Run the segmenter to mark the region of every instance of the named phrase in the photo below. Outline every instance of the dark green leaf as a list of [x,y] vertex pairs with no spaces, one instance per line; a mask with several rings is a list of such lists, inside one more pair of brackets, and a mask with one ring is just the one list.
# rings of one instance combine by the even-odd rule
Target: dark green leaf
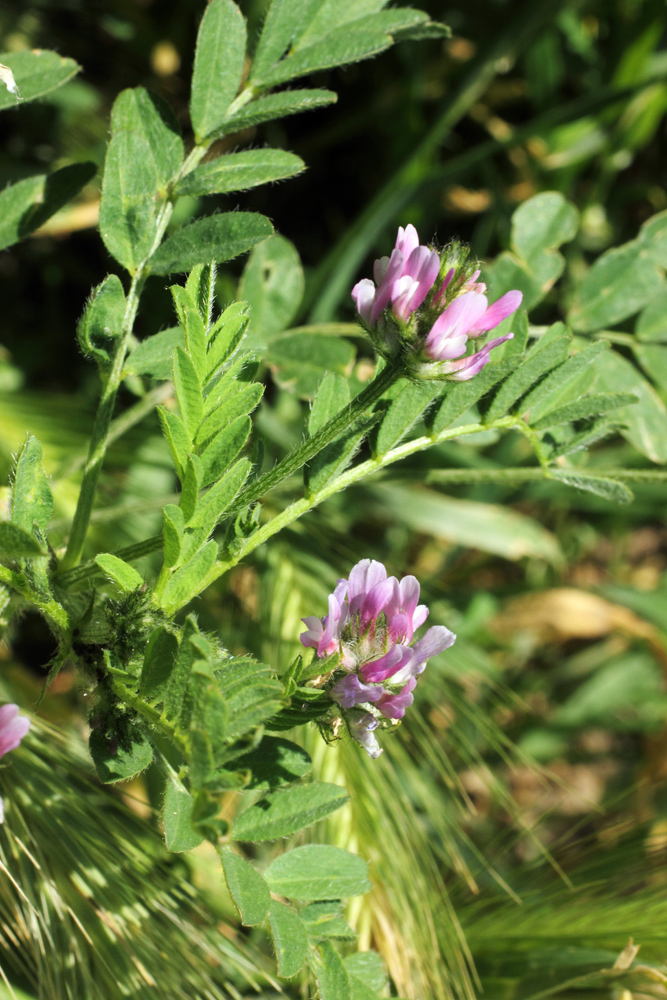
[[510,375],[497,392],[486,414],[486,421],[489,422],[503,416],[507,411],[539,378],[564,361],[568,354],[571,342],[571,337],[562,337],[530,351],[518,368]]
[[165,701],[166,714],[173,719],[178,719],[183,703],[184,695],[189,683],[192,666],[199,654],[191,641],[193,637],[198,635],[198,630],[195,618],[189,614],[182,630],[178,650],[171,673]]
[[282,838],[308,827],[325,816],[343,806],[349,799],[345,789],[339,786],[321,782],[314,782],[309,784],[296,786],[270,794],[255,805],[244,811],[234,822],[232,835],[236,840],[257,842]]
[[224,662],[216,670],[216,678],[227,701],[229,713],[228,740],[234,740],[272,716],[281,707],[283,692],[282,684],[274,676],[269,667],[248,660],[236,658]]
[[553,410],[548,413],[533,425],[538,430],[577,420],[588,419],[625,405],[631,405],[637,402],[637,397],[626,393],[603,393],[584,397],[580,399]]
[[215,133],[217,137],[237,132],[254,127],[264,122],[329,105],[337,101],[337,96],[333,91],[312,89],[302,89],[300,90],[290,90],[261,97],[241,109],[235,114],[226,119],[224,123]]
[[[598,341],[588,345],[556,368],[527,395],[522,404],[523,413],[529,413],[531,422],[539,419],[554,402],[564,403],[560,390],[580,375],[589,365],[593,363],[604,350],[608,349],[608,343],[604,341]],[[588,381],[594,376],[594,372],[585,374]]]
[[304,290],[304,277],[299,255],[292,243],[282,236],[272,236],[253,250],[244,269],[239,288],[239,298],[247,301],[250,306],[250,321],[249,346],[256,348],[269,342],[288,327],[300,305]]
[[261,82],[263,86],[275,86],[295,78],[313,73],[325,69],[354,63],[380,53],[391,46],[392,42],[391,38],[379,31],[354,31],[343,29],[328,35],[325,40],[300,49],[284,59],[265,74]]
[[308,951],[308,942],[305,930],[301,919],[289,906],[272,899],[269,911],[269,924],[274,946],[279,976],[283,978],[290,978],[296,975],[302,967]]
[[165,628],[161,626],[154,630],[149,639],[144,658],[140,684],[140,690],[141,696],[149,701],[159,701],[164,697],[173,671],[175,666],[179,650],[176,636]]
[[482,371],[471,380],[448,386],[442,403],[437,411],[428,417],[427,424],[430,430],[436,434],[447,428],[459,417],[482,398],[497,383],[516,368],[521,362],[522,358],[513,356],[486,365]]
[[166,846],[172,852],[181,853],[192,849],[200,845],[204,839],[193,827],[192,822],[193,818],[194,802],[192,797],[176,778],[169,775],[167,782],[162,816],[164,829]]
[[[22,102],[36,99],[63,85],[79,72],[81,67],[72,59],[64,57],[55,52],[47,50],[37,49],[0,53],[0,62],[11,69],[20,92]],[[0,87],[0,110],[15,107],[17,103],[17,97],[9,92],[5,87]]]
[[574,330],[584,332],[597,330],[615,324],[639,311],[664,285],[664,277],[654,261],[650,252],[638,239],[622,246],[609,250],[597,259],[577,288],[568,315],[568,322]]
[[246,926],[254,926],[262,922],[267,915],[272,901],[268,885],[257,870],[247,861],[242,858],[230,848],[221,848],[220,853],[224,874],[232,898],[239,912],[242,924]]
[[90,163],[78,163],[64,167],[48,176],[43,175],[27,178],[5,188],[0,194],[0,250],[12,245],[39,227],[68,202],[94,175],[96,171],[95,165]]
[[251,420],[246,416],[239,416],[206,445],[201,455],[203,470],[201,487],[204,488],[220,478],[236,458],[248,438],[251,428]]
[[77,336],[80,346],[84,353],[106,366],[110,363],[109,348],[113,340],[121,335],[125,313],[126,302],[122,284],[116,275],[109,275],[101,284],[94,289],[88,301],[83,315],[77,326]]
[[633,365],[614,350],[609,350],[599,358],[596,367],[597,376],[596,389],[606,392],[629,392],[637,396],[638,404],[621,408],[614,413],[614,419],[623,425],[622,432],[635,448],[654,462],[661,463],[667,462],[667,410],[664,403],[653,388]]
[[130,593],[144,585],[144,580],[134,568],[114,554],[108,553],[102,553],[95,556],[95,561],[109,578],[125,593]]
[[163,381],[171,378],[173,369],[173,355],[176,347],[184,347],[185,341],[183,333],[177,326],[163,331],[145,339],[134,349],[127,359],[125,367],[125,372],[141,375],[147,375],[158,381]]
[[151,160],[152,169],[158,181],[159,188],[163,190],[181,167],[184,153],[178,122],[171,108],[157,95],[141,87],[124,90],[120,93],[113,107],[111,122],[112,134],[128,131],[140,136],[145,140]]
[[272,0],[268,9],[253,61],[250,77],[252,82],[256,82],[278,62],[286,52],[299,32],[303,30],[304,26],[307,22],[308,11],[312,4],[312,0]]
[[312,949],[309,959],[310,966],[316,981],[319,1000],[352,1000],[352,987],[349,974],[340,956],[331,943],[325,941],[316,949]]
[[215,290],[216,268],[214,262],[206,265],[198,265],[190,272],[186,284],[186,290],[198,310],[207,333],[210,328],[215,300]]
[[107,152],[105,163],[99,221],[101,235],[109,253],[132,273],[150,254],[157,232],[156,196],[158,185],[158,178],[148,142],[140,133],[123,131],[112,136]]
[[189,455],[187,459],[183,481],[180,500],[180,506],[185,524],[187,524],[196,512],[202,475],[202,471],[201,464],[197,456]]
[[265,871],[265,877],[271,890],[286,897],[303,900],[326,900],[347,898],[363,894],[372,887],[368,879],[368,867],[363,859],[339,848],[325,845],[307,845],[292,850],[276,858]]
[[266,357],[278,385],[291,391],[303,398],[313,398],[323,377],[326,372],[339,372],[345,375],[354,358],[355,349],[349,342],[341,338],[297,333],[288,333],[275,337],[271,342]]
[[197,195],[220,194],[246,190],[267,183],[294,176],[305,170],[305,164],[301,158],[291,153],[278,149],[263,148],[228,154],[198,167],[180,181],[176,187],[176,193],[183,195]]
[[213,261],[220,263],[232,259],[249,250],[259,242],[272,234],[273,228],[268,219],[256,213],[236,212],[200,219],[177,231],[162,244],[151,258],[150,267],[153,273],[164,274],[189,271],[198,264],[207,264]]
[[246,786],[247,790],[262,789],[271,789],[292,783],[309,773],[312,767],[312,762],[307,752],[295,743],[278,737],[264,736],[256,748],[236,758],[231,762],[236,770],[250,770],[252,776]]
[[317,390],[310,412],[308,424],[309,433],[311,437],[334,416],[350,403],[350,393],[348,381],[342,376],[334,372],[330,372],[324,376]]
[[319,41],[329,36],[344,25],[350,26],[352,30],[356,30],[356,21],[361,18],[365,18],[382,10],[387,5],[387,0],[313,0],[300,18],[293,48],[309,46],[315,41]]
[[4,521],[0,521],[0,559],[13,560],[45,555],[41,545],[33,535],[17,525]]
[[121,747],[116,739],[107,737],[101,728],[92,729],[89,741],[90,752],[101,781],[108,783],[131,779],[142,772],[153,762],[153,751],[149,742],[139,733],[135,731],[130,738],[129,746]]
[[238,7],[230,0],[212,0],[206,8],[199,30],[195,56],[190,105],[191,117],[197,143],[210,136],[222,125],[227,111],[239,88],[245,60],[246,32],[245,22]]
[[53,512],[53,497],[43,465],[41,445],[35,437],[28,435],[17,459],[12,492],[12,509],[11,522],[31,534],[34,523],[45,534]]

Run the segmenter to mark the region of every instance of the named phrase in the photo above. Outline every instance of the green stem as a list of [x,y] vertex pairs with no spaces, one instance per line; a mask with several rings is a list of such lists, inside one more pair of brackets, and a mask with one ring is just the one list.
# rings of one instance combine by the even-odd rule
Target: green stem
[[323,449],[351,427],[396,382],[404,375],[403,363],[399,359],[389,362],[370,384],[342,410],[332,418],[298,448],[291,452],[271,470],[266,473],[240,493],[227,513],[228,516],[242,509],[268,493],[286,478],[302,468]]
[[177,747],[185,758],[188,754],[188,747],[184,739],[178,734],[173,726],[168,723],[156,709],[149,705],[129,687],[118,678],[107,674],[110,686],[120,700],[131,708],[147,722],[170,739]]
[[81,559],[100,472],[109,442],[109,434],[117,393],[123,378],[125,361],[142,290],[148,273],[148,265],[150,258],[160,244],[173,210],[173,203],[165,200],[158,215],[155,239],[147,257],[142,261],[132,279],[121,330],[113,356],[111,368],[106,378],[96,416],[77,505],[72,524],[72,528],[66,552],[62,562],[62,569],[69,569],[77,565]]

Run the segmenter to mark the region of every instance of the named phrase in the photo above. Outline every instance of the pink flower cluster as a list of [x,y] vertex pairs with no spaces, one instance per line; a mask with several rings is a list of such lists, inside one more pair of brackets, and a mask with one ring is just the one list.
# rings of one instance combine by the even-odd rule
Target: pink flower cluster
[[[18,715],[19,711],[17,704],[9,703],[0,707],[0,757],[17,748],[30,728],[30,722],[27,717]],[[2,800],[0,797],[0,824],[4,819],[4,809]]]
[[[486,284],[477,280],[480,272],[476,271],[468,278],[452,266],[437,283],[444,266],[438,252],[420,244],[415,226],[409,225],[404,229],[400,227],[392,255],[375,261],[374,280],[364,279],[356,284],[351,293],[361,320],[372,333],[382,332],[390,319],[399,327],[407,325],[427,299],[430,329],[420,332],[419,346],[426,362],[437,362],[437,376],[457,381],[468,380],[478,373],[488,361],[492,348],[513,337],[512,333],[490,340],[479,352],[465,356],[468,340],[475,339],[492,330],[517,310],[522,300],[522,293],[517,290],[509,291],[490,306],[486,294]],[[433,322],[433,311],[440,313]]]
[[352,736],[365,748],[371,757],[378,757],[381,751],[373,732],[383,720],[400,720],[413,700],[413,691],[428,659],[450,647],[457,637],[444,626],[432,626],[419,641],[413,642],[415,631],[425,622],[429,612],[427,606],[419,604],[420,586],[415,577],[407,576],[400,580],[388,576],[384,564],[366,558],[353,566],[348,579],[341,579],[328,600],[328,615],[321,619],[313,615],[302,619],[308,630],[300,635],[302,645],[315,648],[317,657],[324,658],[338,654],[332,684],[328,689],[329,696],[345,710],[345,717]]

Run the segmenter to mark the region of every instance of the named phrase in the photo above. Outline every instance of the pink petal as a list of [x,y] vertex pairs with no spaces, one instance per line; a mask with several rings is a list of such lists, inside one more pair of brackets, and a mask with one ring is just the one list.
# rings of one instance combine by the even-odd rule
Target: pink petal
[[396,643],[403,641],[409,642],[412,637],[412,623],[406,614],[402,613],[397,613],[390,617],[388,632],[390,641]]
[[404,229],[399,226],[395,248],[401,251],[407,259],[410,255],[419,245],[419,237],[416,229],[411,223]]
[[496,346],[508,340],[513,339],[514,334],[510,333],[504,336],[496,338],[486,344],[479,352],[457,361],[450,361],[448,367],[450,372],[452,372],[451,378],[455,381],[465,381],[470,379],[480,372],[490,359],[490,351]]
[[363,279],[356,284],[352,290],[351,295],[355,303],[356,309],[359,315],[366,323],[370,324],[370,320],[372,308],[375,297],[375,287],[373,282],[369,279]]
[[354,614],[360,607],[369,591],[378,583],[387,579],[387,571],[383,564],[375,560],[365,559],[356,564],[350,572],[347,590],[350,613]]
[[353,708],[356,704],[374,702],[381,698],[383,691],[382,687],[377,685],[362,685],[357,674],[349,674],[334,685],[329,691],[330,697],[344,708],[348,709]]
[[487,298],[475,292],[467,292],[454,299],[435,322],[425,342],[425,354],[435,360],[445,360],[457,357],[465,345],[469,329],[473,328],[487,308]]
[[380,683],[391,677],[413,661],[413,651],[410,647],[403,645],[396,645],[386,654],[377,660],[363,665],[360,671],[361,678],[366,682]]
[[469,332],[469,336],[475,336],[493,329],[506,318],[514,313],[519,307],[523,298],[523,293],[517,290],[513,290],[508,292],[487,308],[479,320]]
[[417,682],[416,678],[412,676],[397,694],[392,694],[384,693],[377,703],[377,707],[384,716],[388,718],[397,719],[403,718],[405,711],[414,701],[413,691]]
[[402,275],[405,262],[405,257],[400,251],[395,249],[390,258],[385,275],[375,294],[375,299],[370,316],[370,324],[374,325],[386,306],[389,302],[393,285],[396,280]]
[[437,655],[454,644],[457,636],[444,626],[432,626],[425,634],[412,648],[414,662],[416,666],[415,673],[421,673],[430,657]]
[[30,728],[30,720],[24,716],[20,716],[18,706],[13,703],[9,703],[0,708],[0,757],[18,747]]
[[423,605],[419,605],[415,610],[413,617],[413,630],[417,630],[427,619],[429,614],[429,610],[427,606]]

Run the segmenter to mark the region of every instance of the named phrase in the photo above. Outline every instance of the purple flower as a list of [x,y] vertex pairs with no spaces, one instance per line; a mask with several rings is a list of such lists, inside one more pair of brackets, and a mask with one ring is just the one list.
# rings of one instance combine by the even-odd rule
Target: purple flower
[[446,367],[452,381],[465,381],[470,379],[480,372],[490,359],[490,351],[495,347],[504,342],[513,338],[513,332],[509,334],[496,338],[486,343],[480,351],[461,359],[449,362]]
[[349,579],[339,579],[334,593],[329,598],[329,613],[323,620],[311,615],[303,620],[308,629],[300,637],[303,645],[313,647],[321,660],[338,652],[339,658],[328,670],[334,681],[327,689],[330,697],[346,713],[364,705],[368,711],[363,718],[374,720],[376,724],[369,728],[367,721],[362,724],[357,714],[354,726],[348,724],[352,733],[359,731],[364,739],[357,740],[368,749],[365,740],[375,749],[378,743],[372,734],[377,726],[377,718],[399,721],[412,701],[417,676],[424,670],[427,660],[452,645],[456,636],[443,626],[432,626],[419,641],[414,641],[414,633],[428,619],[428,607],[419,603],[420,587],[416,577],[406,576],[400,580],[388,576],[385,566],[377,560],[364,559],[351,568]]
[[379,727],[379,720],[375,718],[368,712],[362,714],[358,712],[348,713],[346,720],[350,734],[355,741],[363,747],[372,759],[377,759],[382,752],[374,732]]
[[[0,707],[0,757],[17,748],[30,728],[30,721],[27,717],[19,715],[19,707],[15,704],[9,703]],[[4,822],[4,805],[0,797],[0,823]]]
[[438,276],[441,261],[437,252],[419,244],[419,239],[415,226],[409,225],[404,229],[399,228],[395,246],[390,257],[383,257],[375,261],[373,270],[374,280],[363,279],[354,286],[351,293],[358,313],[367,326],[374,327],[387,306],[392,302],[393,314],[404,324],[424,301]]

